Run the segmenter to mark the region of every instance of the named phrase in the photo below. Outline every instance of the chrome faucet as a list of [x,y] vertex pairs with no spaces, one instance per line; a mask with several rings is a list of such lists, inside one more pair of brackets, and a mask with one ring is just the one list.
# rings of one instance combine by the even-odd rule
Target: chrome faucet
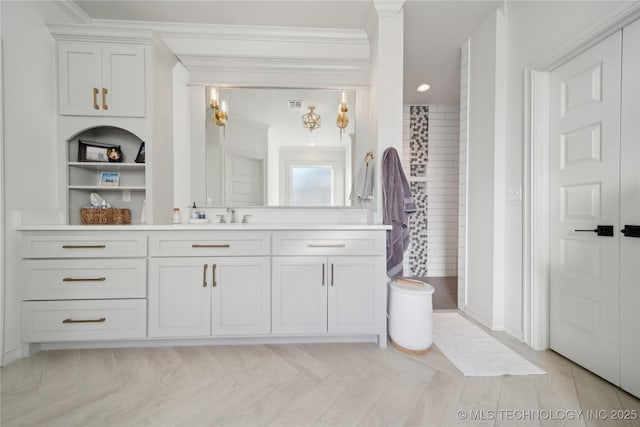
[[226,211],[231,213],[231,217],[229,222],[232,223],[236,223],[237,221],[236,214],[235,210],[231,208],[227,208]]

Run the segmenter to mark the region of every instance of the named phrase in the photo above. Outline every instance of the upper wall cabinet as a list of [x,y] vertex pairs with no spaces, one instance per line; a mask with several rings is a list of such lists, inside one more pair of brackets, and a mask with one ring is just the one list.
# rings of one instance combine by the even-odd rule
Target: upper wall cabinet
[[59,110],[62,115],[144,117],[146,113],[145,85],[145,47],[141,45],[129,44],[101,43],[66,41],[59,41],[58,49]]

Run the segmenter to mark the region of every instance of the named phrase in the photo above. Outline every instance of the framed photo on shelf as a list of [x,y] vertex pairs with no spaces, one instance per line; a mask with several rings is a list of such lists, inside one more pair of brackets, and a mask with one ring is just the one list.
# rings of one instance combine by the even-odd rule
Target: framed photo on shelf
[[78,140],[78,162],[122,162],[123,156],[120,145],[107,144],[84,140]]
[[119,183],[120,173],[114,172],[101,172],[99,178],[98,182],[98,186],[103,187],[118,187]]
[[135,163],[145,163],[145,143],[143,140],[140,145],[137,156],[136,155]]

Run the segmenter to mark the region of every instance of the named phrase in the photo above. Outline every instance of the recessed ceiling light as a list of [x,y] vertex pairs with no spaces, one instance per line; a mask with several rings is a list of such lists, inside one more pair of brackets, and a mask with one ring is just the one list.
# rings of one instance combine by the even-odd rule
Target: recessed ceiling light
[[430,89],[430,85],[425,83],[421,84],[420,84],[417,89],[418,92],[425,92]]

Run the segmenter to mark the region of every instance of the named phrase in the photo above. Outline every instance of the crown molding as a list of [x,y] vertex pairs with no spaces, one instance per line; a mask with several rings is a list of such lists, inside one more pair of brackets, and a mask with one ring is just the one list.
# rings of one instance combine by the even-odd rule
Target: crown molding
[[267,26],[196,24],[185,24],[115,20],[94,20],[94,24],[120,28],[142,28],[157,32],[162,38],[187,38],[221,40],[256,41],[277,41],[315,43],[313,42],[368,45],[369,41],[365,30],[347,29],[289,27]]
[[59,8],[66,14],[75,22],[79,24],[90,24],[94,21],[89,15],[72,0],[52,0],[51,2]]

